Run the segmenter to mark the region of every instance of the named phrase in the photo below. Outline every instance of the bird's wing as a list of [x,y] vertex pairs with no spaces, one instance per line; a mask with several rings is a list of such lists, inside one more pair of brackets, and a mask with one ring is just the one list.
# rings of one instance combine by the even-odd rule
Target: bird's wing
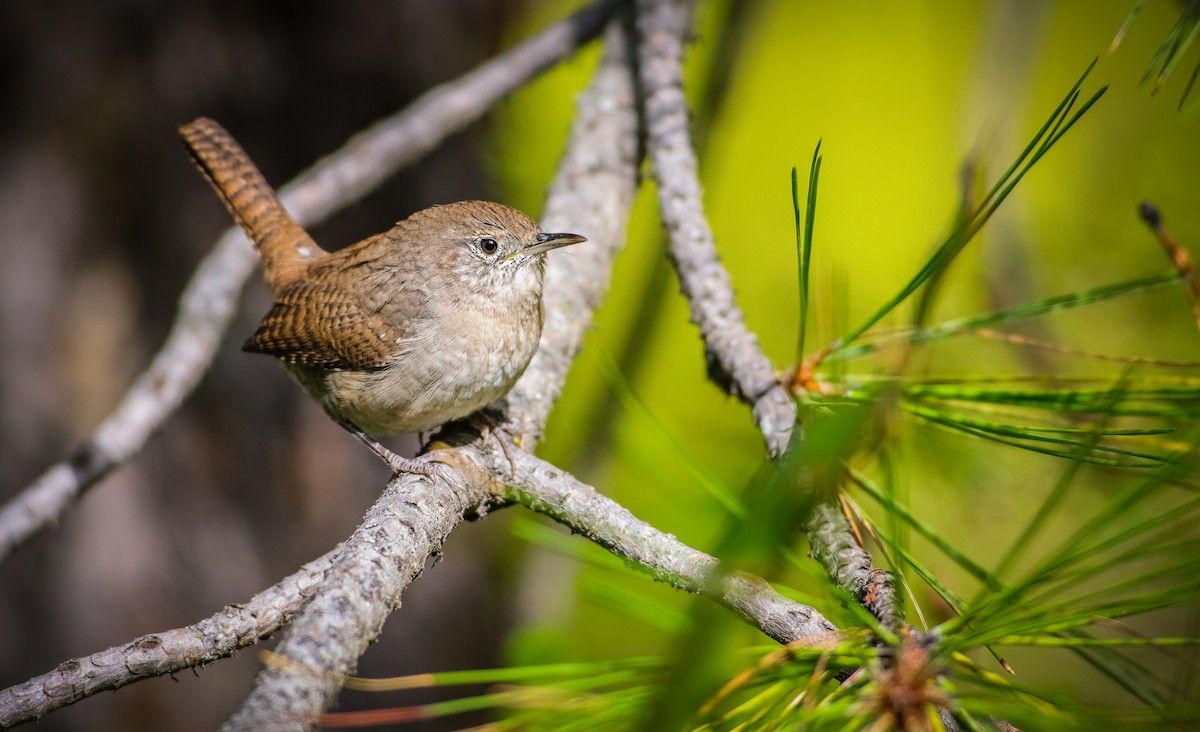
[[326,369],[369,370],[385,366],[397,347],[397,341],[408,337],[407,329],[401,325],[388,325],[377,313],[364,308],[362,303],[343,289],[319,281],[301,280],[287,285],[276,294],[276,302],[262,321],[257,331],[242,347],[246,351],[273,355],[287,362]]

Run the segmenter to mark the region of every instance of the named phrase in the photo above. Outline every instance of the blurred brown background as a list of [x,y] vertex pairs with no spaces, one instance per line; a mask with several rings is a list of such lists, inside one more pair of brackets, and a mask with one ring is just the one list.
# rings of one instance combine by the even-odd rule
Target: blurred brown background
[[[296,3],[66,0],[58,3],[0,3],[0,420],[0,501],[13,495],[96,426],[160,344],[169,326],[181,286],[230,220],[175,138],[175,126],[203,114],[228,126],[273,183],[280,184],[364,126],[491,56],[520,3],[485,0]],[[256,276],[212,372],[139,458],[110,478],[62,521],[0,566],[0,685],[9,686],[66,660],[157,630],[188,624],[247,597],[324,552],[347,535],[386,479],[386,469],[302,397],[271,359],[243,355],[238,349],[270,302]],[[391,674],[496,663],[494,643],[506,619],[489,611],[486,552],[459,551],[405,595],[407,623],[392,623],[372,658],[384,660],[371,673]],[[252,650],[218,667],[135,685],[56,713],[37,727],[46,730],[159,729],[214,729],[245,691],[258,663]],[[331,249],[385,228],[408,212],[438,202],[490,195],[475,129],[459,137],[314,234]],[[453,543],[486,542],[487,525],[456,534]]]

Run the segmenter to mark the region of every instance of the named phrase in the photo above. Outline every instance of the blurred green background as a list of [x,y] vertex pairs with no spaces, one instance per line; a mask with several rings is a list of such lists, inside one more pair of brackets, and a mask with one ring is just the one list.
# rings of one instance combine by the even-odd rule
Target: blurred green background
[[[729,268],[750,327],[781,371],[794,362],[799,315],[790,169],[797,165],[802,185],[817,141],[823,140],[808,353],[865,319],[906,282],[951,230],[961,195],[963,166],[972,155],[988,185],[1007,168],[1094,57],[1100,61],[1081,89],[1085,98],[1107,83],[1108,93],[1030,174],[967,251],[952,265],[929,323],[1164,270],[1168,263],[1136,211],[1143,199],[1159,205],[1169,228],[1185,246],[1200,242],[1200,145],[1196,145],[1197,99],[1177,111],[1190,65],[1153,96],[1138,81],[1181,8],[1178,3],[1149,3],[1114,54],[1107,51],[1132,2],[862,3],[703,3],[687,79],[696,114],[705,200],[721,256]],[[674,277],[662,268],[664,246],[652,184],[639,197],[628,248],[616,265],[613,288],[553,417],[541,454],[604,490],[640,517],[698,547],[711,549],[729,514],[703,488],[704,474],[740,494],[760,463],[763,445],[746,409],[705,381],[701,346]],[[1066,466],[1062,460],[1001,447],[898,419],[891,423],[890,459],[901,495],[952,544],[989,567],[1006,551]],[[609,586],[612,571],[562,560],[552,579],[536,563],[539,588],[575,582],[580,596],[548,625],[541,611],[517,634],[512,659],[526,662],[670,651],[668,634],[637,617],[655,613],[613,609],[631,602]],[[1024,323],[1014,331],[1086,350],[1195,361],[1200,339],[1184,293],[1170,288]],[[561,67],[519,95],[500,113],[491,163],[509,198],[533,208],[553,172],[555,146],[528,143],[565,136],[567,122],[545,115],[546,105],[583,83],[590,67],[581,61]],[[935,376],[1119,374],[1119,366],[966,337],[927,349],[916,372]],[[1106,704],[1121,696],[1067,654],[1041,655],[1017,649],[1009,655],[1022,679]],[[1086,468],[1067,515],[1052,520],[1049,536],[1058,536],[1130,477]],[[919,540],[914,549],[944,581],[967,596],[978,586]],[[603,371],[613,361],[651,416],[618,406]],[[1133,622],[1142,633],[1185,633],[1188,618],[1175,612]],[[633,578],[622,588],[679,608],[690,600]],[[915,579],[914,588],[931,621],[946,619],[947,609]],[[881,374],[892,364],[886,359],[851,362],[849,373]],[[793,587],[821,594],[819,579],[782,574]],[[913,312],[907,305],[882,325],[906,325]],[[746,660],[731,653],[726,673]],[[757,642],[748,628],[741,643]]]
[[[1168,263],[1135,212],[1140,200],[1154,201],[1183,245],[1200,244],[1200,152],[1196,98],[1177,111],[1191,60],[1154,96],[1137,82],[1182,6],[1151,0],[1114,55],[1106,50],[1135,0],[864,3],[702,1],[688,67],[707,211],[748,323],[779,370],[794,362],[799,314],[789,171],[797,165],[802,182],[818,139],[824,156],[816,223],[810,351],[862,320],[907,281],[951,228],[960,200],[962,165],[973,154],[988,181],[1005,169],[1094,57],[1100,58],[1082,93],[1110,84],[1108,93],[1035,169],[949,272],[931,322],[1167,269]],[[38,3],[0,8],[0,88],[10,102],[0,116],[0,358],[0,457],[6,466],[0,497],[12,496],[97,424],[160,343],[185,279],[228,220],[173,139],[175,125],[204,113],[225,123],[273,182],[281,182],[367,124],[581,4],[544,2],[303,2],[282,9],[263,3],[80,2],[55,11]],[[236,350],[269,303],[255,282],[208,379],[142,457],[94,491],[61,525],[0,566],[0,684],[15,683],[73,656],[198,619],[249,596],[347,536],[386,478],[379,466],[295,390],[275,364]],[[763,462],[763,446],[746,409],[705,381],[701,345],[668,266],[651,184],[638,197],[628,245],[539,452],[686,543],[710,550],[730,519],[703,485],[707,479],[740,494]],[[641,578],[519,508],[458,529],[438,562],[415,584],[361,669],[371,675],[669,652],[690,622],[690,597]],[[482,196],[538,212],[571,118],[573,98],[593,70],[599,49],[591,47],[504,102],[491,117],[314,233],[328,247],[349,243],[427,204]],[[992,563],[1005,550],[1064,467],[1061,462],[898,421],[889,424],[895,483],[917,513],[979,562]],[[40,723],[42,729],[212,728],[242,696],[258,663],[248,652],[177,684],[162,678],[83,702]],[[1183,293],[1172,288],[1038,320],[1020,332],[1092,350],[1198,360],[1200,339]],[[917,371],[931,374],[1118,373],[1113,366],[959,338],[926,350]],[[1112,691],[1060,654],[1051,663],[1018,653],[1010,658],[1024,679],[1106,700]],[[1126,479],[1090,469],[1073,499],[1083,511]],[[974,588],[918,541],[913,549],[964,595]],[[784,571],[777,576],[801,591],[824,597],[823,584],[809,572]],[[731,650],[766,640],[721,616]],[[1180,634],[1186,618],[1169,613],[1144,620],[1146,631]],[[620,403],[605,376],[613,367],[646,410]],[[852,373],[883,374],[888,354],[848,365]],[[347,695],[342,708],[373,707],[401,701]],[[946,608],[915,586],[930,620],[944,619]],[[745,666],[747,656],[730,652],[719,673]]]

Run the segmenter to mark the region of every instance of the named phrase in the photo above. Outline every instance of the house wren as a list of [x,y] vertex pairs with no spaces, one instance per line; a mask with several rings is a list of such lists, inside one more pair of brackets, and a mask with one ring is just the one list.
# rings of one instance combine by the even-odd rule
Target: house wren
[[542,289],[546,251],[586,240],[575,234],[542,232],[533,220],[506,205],[470,200],[417,211],[387,231],[332,253],[322,250],[288,213],[240,145],[216,122],[202,118],[180,128],[180,134],[193,159],[258,249],[275,303],[243,350],[276,356],[307,394],[318,401],[330,416],[375,451],[394,470],[431,474],[436,468],[427,458],[407,459],[390,452],[370,436],[422,432],[473,413],[505,395],[524,372],[538,345],[543,323]]

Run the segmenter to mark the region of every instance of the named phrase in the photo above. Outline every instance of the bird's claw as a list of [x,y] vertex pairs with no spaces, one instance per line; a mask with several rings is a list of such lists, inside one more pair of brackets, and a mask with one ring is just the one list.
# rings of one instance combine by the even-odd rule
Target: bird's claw
[[429,453],[413,458],[406,458],[392,453],[385,459],[395,474],[408,473],[413,473],[440,479],[448,484],[461,487],[461,480],[455,471],[447,464],[439,461]]

